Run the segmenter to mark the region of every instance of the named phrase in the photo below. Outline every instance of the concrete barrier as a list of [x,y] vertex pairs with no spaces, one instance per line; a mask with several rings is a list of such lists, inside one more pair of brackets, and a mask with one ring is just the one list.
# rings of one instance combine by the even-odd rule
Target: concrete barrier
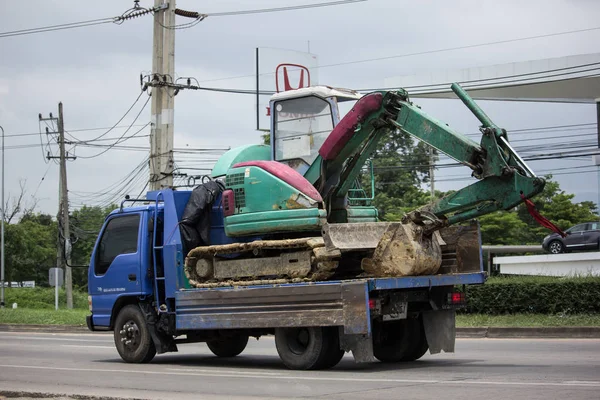
[[557,276],[600,276],[600,252],[585,252],[581,253],[552,254],[521,256],[494,257],[494,264],[500,265],[500,272],[503,274],[526,275]]

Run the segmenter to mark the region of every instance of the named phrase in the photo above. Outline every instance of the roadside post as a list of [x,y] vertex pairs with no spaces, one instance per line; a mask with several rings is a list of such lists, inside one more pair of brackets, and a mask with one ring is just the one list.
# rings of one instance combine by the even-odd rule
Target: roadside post
[[58,310],[59,307],[58,302],[59,296],[58,291],[59,293],[59,287],[62,286],[64,279],[64,273],[63,269],[59,268],[49,268],[49,285],[55,287],[55,310]]

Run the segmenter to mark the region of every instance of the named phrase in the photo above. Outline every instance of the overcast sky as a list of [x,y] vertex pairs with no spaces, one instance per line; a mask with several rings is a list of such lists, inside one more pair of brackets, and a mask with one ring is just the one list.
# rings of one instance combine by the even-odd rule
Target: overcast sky
[[[176,30],[176,75],[196,77],[205,86],[254,89],[254,77],[223,79],[254,74],[255,47],[270,47],[306,51],[308,46],[323,65],[412,53],[600,26],[600,2],[592,0],[488,1],[436,1],[372,0],[362,3],[278,13],[208,18],[191,29]],[[39,198],[39,211],[56,215],[58,191],[58,165],[46,163],[39,136],[7,136],[39,132],[38,114],[56,113],[59,100],[64,103],[65,129],[79,140],[93,139],[104,132],[78,130],[111,126],[126,112],[140,92],[139,73],[151,71],[152,51],[152,16],[144,16],[119,25],[109,24],[30,35],[0,38],[0,123],[6,131],[6,194],[17,194],[20,180],[26,180],[27,192]],[[386,78],[448,68],[461,68],[599,52],[600,30],[440,53],[330,67],[319,69],[319,83],[352,88],[382,87]],[[255,131],[254,96],[194,91],[183,91],[175,99],[175,147],[225,147],[260,142],[260,133]],[[121,181],[144,160],[148,152],[113,149],[96,158],[84,159],[103,150],[78,146],[74,151],[79,158],[67,165],[71,207],[102,203]],[[7,31],[116,16],[134,4],[128,1],[45,1],[11,2],[1,1],[0,30]],[[481,102],[482,106],[496,123],[510,130],[597,122],[595,105]],[[206,13],[312,3],[316,0],[233,0],[207,1],[177,0],[177,7]],[[465,133],[477,132],[478,123],[458,101],[418,99],[420,106],[432,115]],[[598,200],[598,175],[594,173],[555,175],[564,190],[577,194],[577,200]],[[568,172],[567,167],[592,164],[590,158],[530,163],[534,170]],[[440,190],[462,187],[468,183],[443,180],[470,173],[466,168],[438,171]],[[205,166],[199,156],[178,155],[175,161],[186,166]],[[148,146],[149,128],[122,145]],[[566,138],[553,141],[566,144],[572,134],[594,134],[594,126],[586,130],[551,133]],[[129,125],[147,98],[145,94],[121,125]],[[544,133],[522,137],[536,139],[519,145],[545,143]],[[143,178],[132,183],[130,195],[136,196],[143,187]],[[149,104],[135,125],[150,122]],[[109,138],[122,135],[122,128],[105,135]],[[151,0],[141,0],[141,6],[151,6]],[[38,147],[13,148],[30,144]],[[92,194],[99,191],[110,192],[104,195]]]

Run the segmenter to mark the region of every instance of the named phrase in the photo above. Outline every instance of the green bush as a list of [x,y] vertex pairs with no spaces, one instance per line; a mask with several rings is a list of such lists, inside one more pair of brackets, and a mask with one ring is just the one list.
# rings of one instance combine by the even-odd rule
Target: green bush
[[504,277],[490,278],[486,284],[467,287],[468,308],[463,312],[469,313],[497,315],[521,313],[542,314],[587,314],[600,313],[600,277],[579,277],[571,278],[537,277]]
[[[53,309],[55,305],[55,292],[54,288],[5,288],[5,300],[6,306],[10,308],[16,302],[19,308],[38,309]],[[73,290],[73,307],[80,309],[88,309],[87,293]],[[61,288],[59,291],[59,308],[66,308],[66,297],[65,290]]]

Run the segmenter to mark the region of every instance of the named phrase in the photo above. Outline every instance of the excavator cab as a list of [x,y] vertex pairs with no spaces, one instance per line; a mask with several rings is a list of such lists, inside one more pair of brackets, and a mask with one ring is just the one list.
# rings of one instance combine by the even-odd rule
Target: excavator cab
[[270,101],[271,121],[271,129],[272,159],[279,162],[286,164],[304,176],[316,160],[320,148],[341,118],[338,103],[345,102],[354,102],[361,98],[360,94],[352,90],[332,88],[325,86],[315,86],[291,91],[282,92],[273,96]]

